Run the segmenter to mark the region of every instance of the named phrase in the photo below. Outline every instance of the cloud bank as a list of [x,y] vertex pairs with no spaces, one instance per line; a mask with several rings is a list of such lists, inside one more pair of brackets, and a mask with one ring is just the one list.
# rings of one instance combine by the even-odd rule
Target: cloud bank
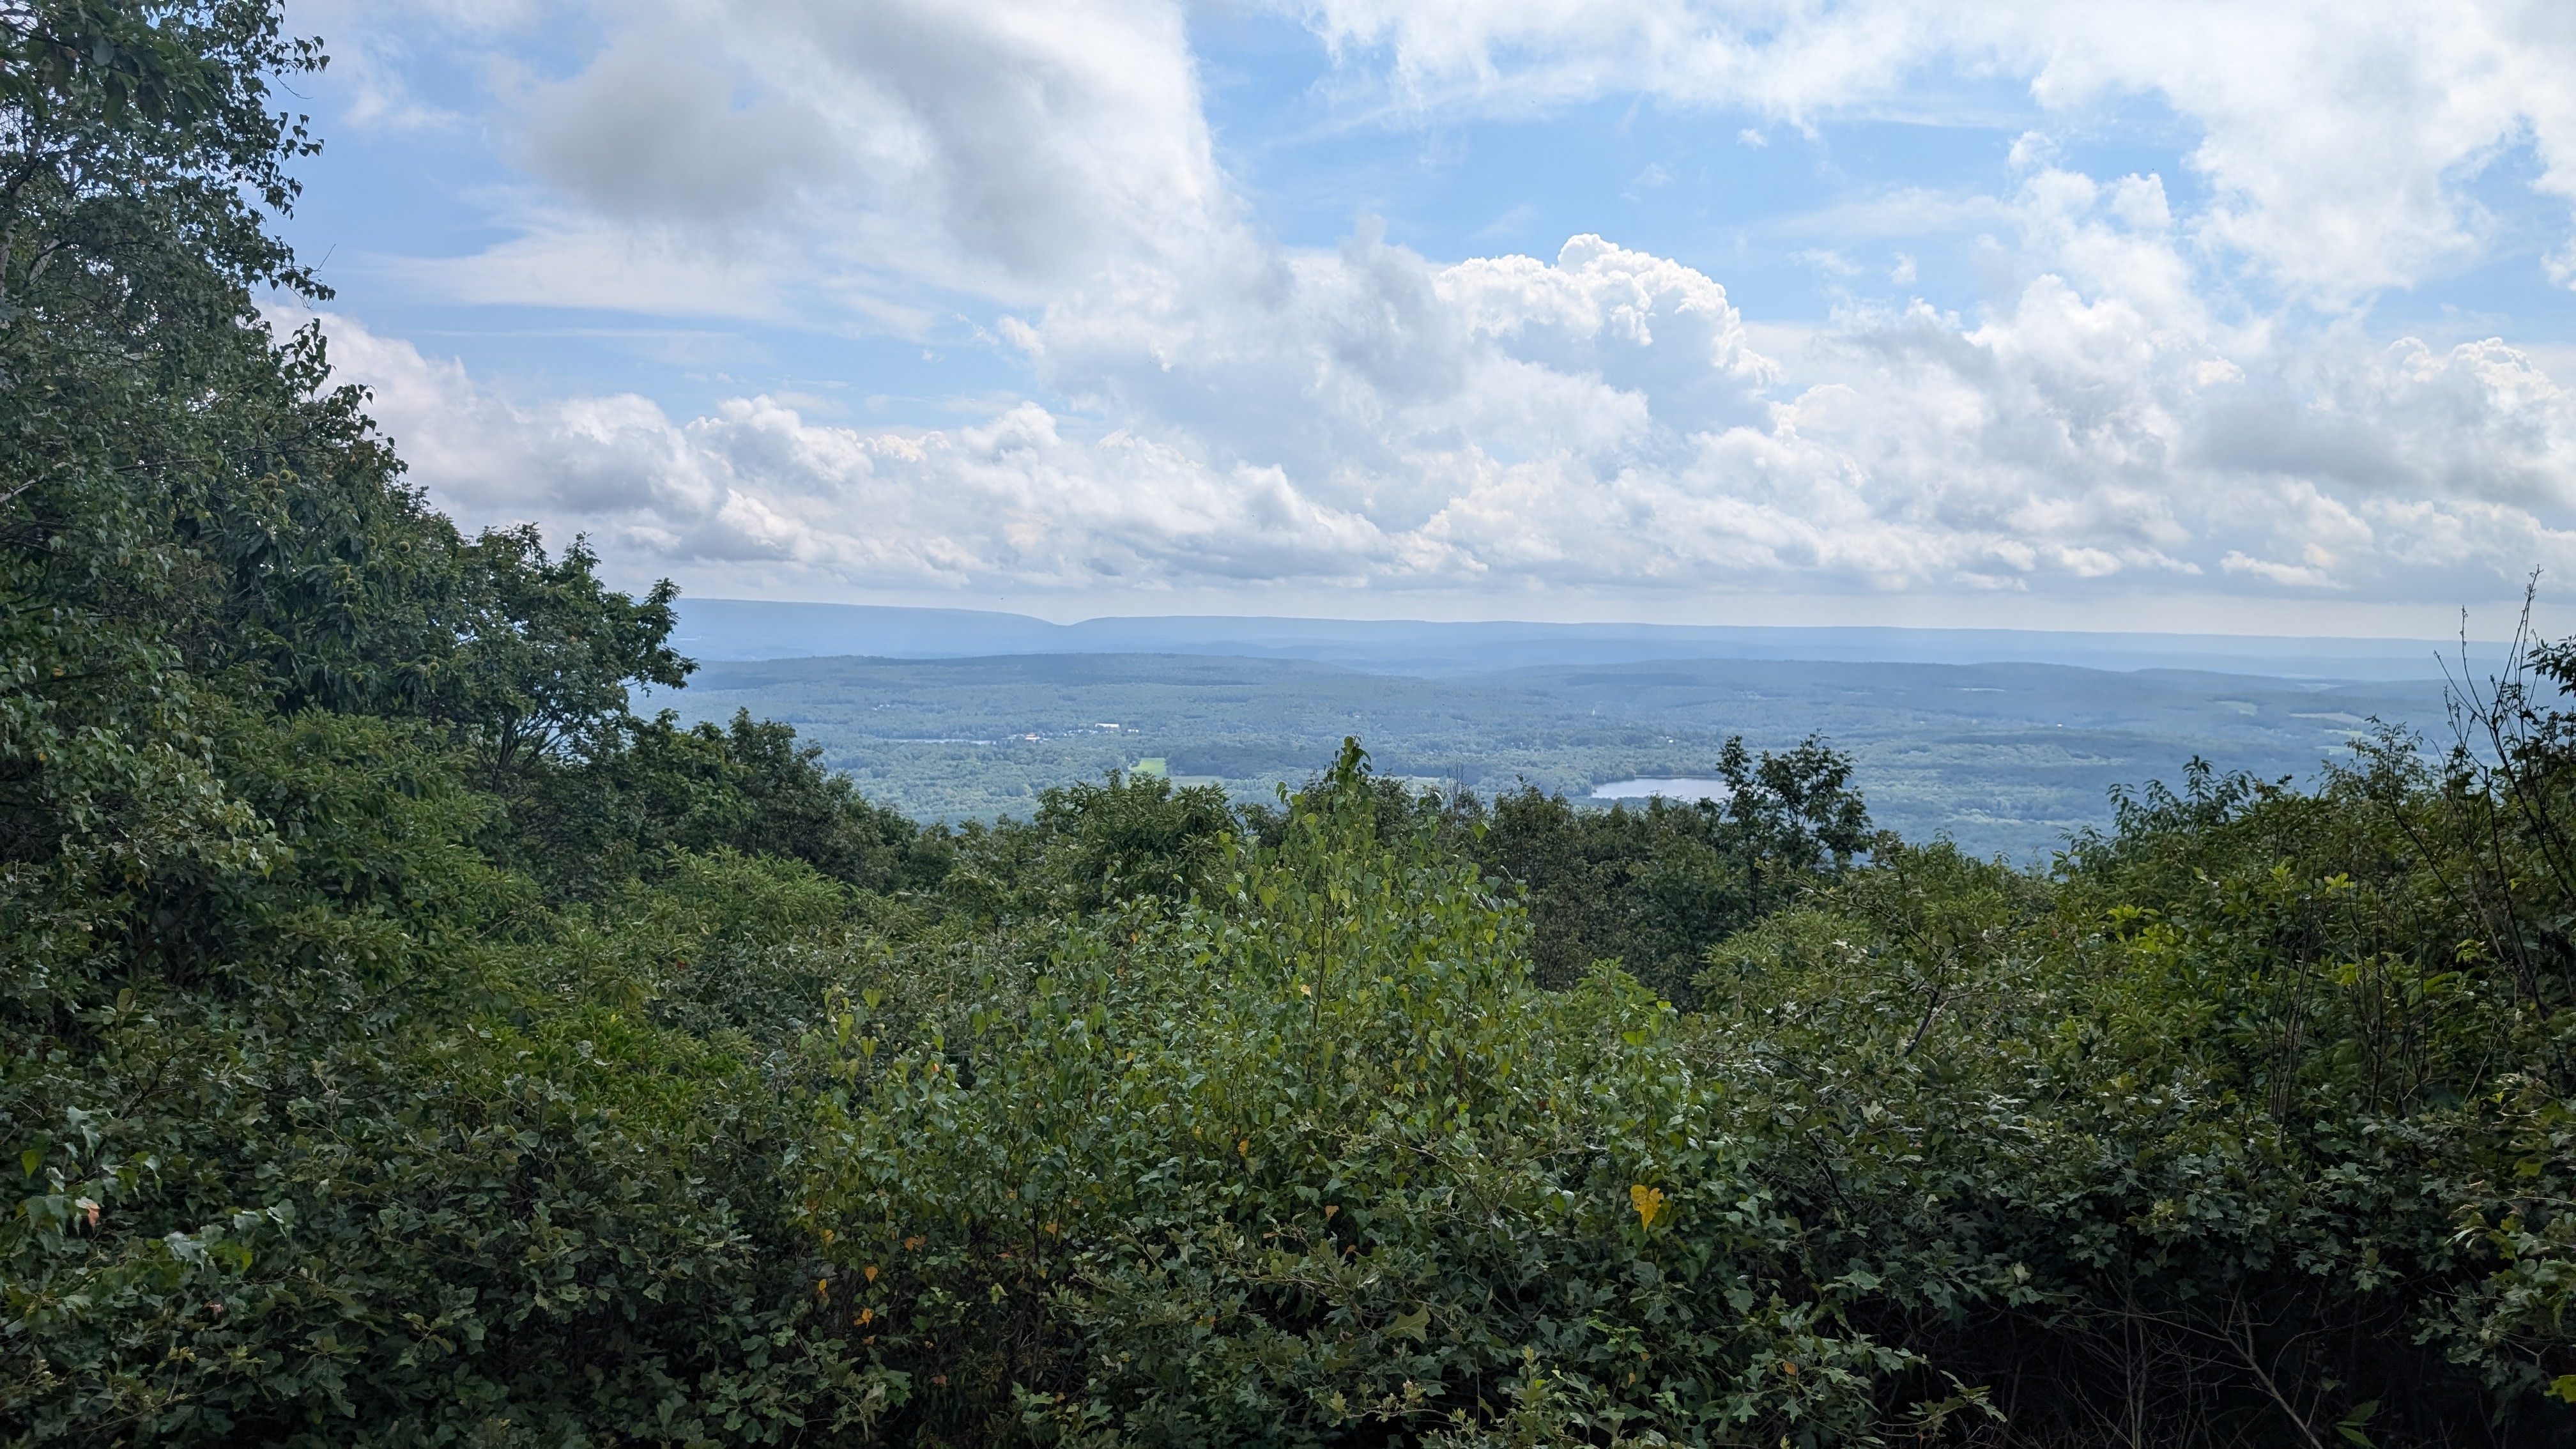
[[2458,180],[2504,146],[2527,147],[2538,192],[2576,195],[2576,29],[2561,6],[2041,6],[1315,3],[1292,10],[1334,49],[1350,104],[1429,112],[1528,109],[1623,90],[1753,109],[1795,125],[1895,101],[1935,65],[2022,78],[2050,108],[2151,92],[2202,128],[2189,160],[2211,199],[2180,211],[2159,177],[2060,170],[2033,137],[2008,191],[1984,203],[2023,278],[1973,316],[1891,303],[1793,333],[1748,328],[1721,277],[1585,234],[1554,255],[1427,260],[1361,227],[1333,251],[1267,242],[1216,161],[1183,15],[1171,5],[657,0],[625,10],[581,68],[513,91],[522,161],[547,187],[517,239],[438,267],[459,297],[906,326],[941,296],[978,296],[1033,387],[971,427],[852,427],[758,395],[679,419],[642,397],[516,397],[349,317],[329,320],[339,366],[367,384],[420,480],[460,515],[589,530],[679,568],[741,566],[825,592],[1309,588],[1674,597],[1757,591],[2494,599],[2534,566],[2576,567],[2576,399],[2503,339],[2442,346],[2370,333],[2366,299],[2479,247],[2481,219]]

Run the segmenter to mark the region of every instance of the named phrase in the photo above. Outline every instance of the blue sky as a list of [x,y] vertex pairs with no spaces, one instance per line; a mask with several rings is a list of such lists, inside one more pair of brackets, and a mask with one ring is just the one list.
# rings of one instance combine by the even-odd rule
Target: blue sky
[[626,578],[672,575],[694,594],[997,606],[1045,614],[1196,612],[2410,633],[2499,628],[2528,571],[2576,569],[2576,98],[2576,27],[2554,8],[2444,4],[2227,6],[1601,3],[1096,4],[1075,0],[316,1],[289,11],[336,59],[305,91],[328,144],[287,233],[339,291],[322,320],[431,495],[469,525],[536,520],[559,538],[586,531]]

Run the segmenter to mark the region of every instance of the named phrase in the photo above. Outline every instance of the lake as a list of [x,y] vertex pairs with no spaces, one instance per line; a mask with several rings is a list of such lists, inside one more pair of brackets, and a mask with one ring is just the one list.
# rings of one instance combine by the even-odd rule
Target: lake
[[1589,798],[1600,800],[1634,799],[1660,797],[1685,802],[1695,802],[1703,798],[1721,800],[1728,798],[1732,790],[1724,780],[1699,778],[1640,778],[1620,781],[1597,786]]

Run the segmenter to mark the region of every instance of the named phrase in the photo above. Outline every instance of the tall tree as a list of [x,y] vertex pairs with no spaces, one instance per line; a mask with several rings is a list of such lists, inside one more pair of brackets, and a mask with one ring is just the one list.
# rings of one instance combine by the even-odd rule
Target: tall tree
[[[222,786],[208,759],[205,681],[183,668],[193,648],[233,662],[260,630],[225,626],[257,613],[262,593],[296,585],[282,495],[318,456],[388,476],[390,461],[364,450],[352,394],[314,394],[321,366],[318,336],[278,349],[256,315],[253,286],[320,293],[262,222],[295,196],[285,163],[314,149],[300,118],[269,109],[271,77],[318,68],[318,51],[285,39],[267,3],[137,3],[133,0],[10,0],[0,6],[0,596],[0,820],[0,907],[25,940],[79,953],[125,888],[175,864],[255,866],[263,854],[256,818]],[[43,972],[12,985],[38,990]]]

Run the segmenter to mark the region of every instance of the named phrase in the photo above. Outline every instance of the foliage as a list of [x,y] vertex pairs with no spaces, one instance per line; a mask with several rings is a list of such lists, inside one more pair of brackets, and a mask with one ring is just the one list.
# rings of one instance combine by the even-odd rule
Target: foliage
[[888,895],[934,889],[946,877],[954,851],[948,840],[858,796],[849,779],[821,767],[817,748],[800,745],[791,727],[738,714],[727,729],[704,723],[683,729],[669,710],[643,721],[621,711],[595,722],[584,758],[536,762],[515,784],[514,818],[526,868],[571,897],[592,894],[652,868],[671,852],[729,850],[798,860],[853,887]]
[[[1686,1006],[1696,1003],[1695,978],[1710,947],[1841,872],[1871,843],[1865,805],[1849,787],[1850,761],[1813,736],[1786,754],[1750,754],[1739,737],[1726,742],[1718,768],[1727,796],[1685,805],[1654,798],[1640,810],[1588,811],[1527,786],[1497,798],[1474,854],[1494,875],[1522,887],[1534,928],[1533,950],[1542,981],[1569,985],[1601,960],[1616,960],[1657,991]],[[1464,807],[1471,820],[1485,815],[1470,799]]]
[[1179,907],[1143,895],[1066,933],[1039,980],[987,1000],[965,1036],[901,1042],[877,1036],[864,1003],[849,1003],[825,1044],[842,1084],[824,1098],[810,1222],[841,1267],[819,1288],[872,1361],[906,1376],[920,1433],[1047,1442],[1316,1443],[1395,1432],[1448,1440],[1849,1438],[1873,1419],[1872,1378],[1905,1360],[1844,1328],[1840,1285],[1817,1289],[1800,1273],[1796,1230],[1750,1179],[1740,1143],[1698,1132],[1715,1092],[1668,1051],[1671,1011],[1613,972],[1560,996],[1531,984],[1516,925],[1427,831],[1386,844],[1353,746],[1333,775],[1294,800],[1281,846],[1234,851],[1215,898]]
[[1130,774],[1044,793],[1026,821],[925,829],[866,799],[783,724],[638,717],[632,691],[682,685],[667,584],[631,598],[526,529],[466,538],[415,495],[311,332],[276,337],[249,288],[310,285],[263,228],[309,139],[266,105],[274,79],[321,62],[249,0],[0,0],[0,369],[0,1144],[19,1184],[0,1232],[0,1444],[1867,1444],[2550,1444],[2576,1433],[2576,947],[2576,646],[2523,641],[2511,673],[2459,695],[2447,752],[2386,729],[2310,792],[2205,767],[2127,795],[2043,871],[1874,834],[1838,751],[1720,752],[1726,799],[1592,814],[1530,789],[1485,802],[1376,775],[1358,744],[1275,809]]
[[665,579],[639,601],[609,589],[595,576],[597,557],[580,539],[558,559],[550,558],[534,525],[515,529],[486,531],[462,556],[460,573],[478,604],[451,664],[458,714],[475,725],[492,789],[508,793],[516,775],[540,762],[584,758],[606,746],[598,731],[624,716],[630,684],[679,689],[694,665],[667,646],[677,589]]
[[[1994,1397],[2020,1435],[2040,1442],[2217,1442],[2244,1436],[2323,1444],[2349,1422],[2388,1442],[2442,1442],[2489,1413],[2538,1442],[2569,1426],[2534,1399],[2567,1365],[2567,1340],[2535,1331],[2551,1270],[2495,1266],[2547,1212],[2564,1167],[2547,1158],[2545,1113],[2512,1065],[2558,1060],[2564,1026],[2517,1004],[2510,973],[2497,971],[2410,840],[2439,828],[2448,805],[2401,739],[2390,738],[2314,796],[2195,769],[2180,794],[2157,789],[2123,803],[2119,831],[2076,841],[2053,881],[1977,864],[1945,848],[1893,848],[1864,872],[1717,952],[1694,1058],[1743,1088],[1733,1110],[1772,1127],[1783,1150],[1766,1160],[1783,1201],[1821,1225],[1818,1271],[1865,1271],[1883,1282],[1884,1301],[1857,1320],[1969,1382],[2010,1383]],[[2498,1202],[2500,1170],[2539,1191]]]

